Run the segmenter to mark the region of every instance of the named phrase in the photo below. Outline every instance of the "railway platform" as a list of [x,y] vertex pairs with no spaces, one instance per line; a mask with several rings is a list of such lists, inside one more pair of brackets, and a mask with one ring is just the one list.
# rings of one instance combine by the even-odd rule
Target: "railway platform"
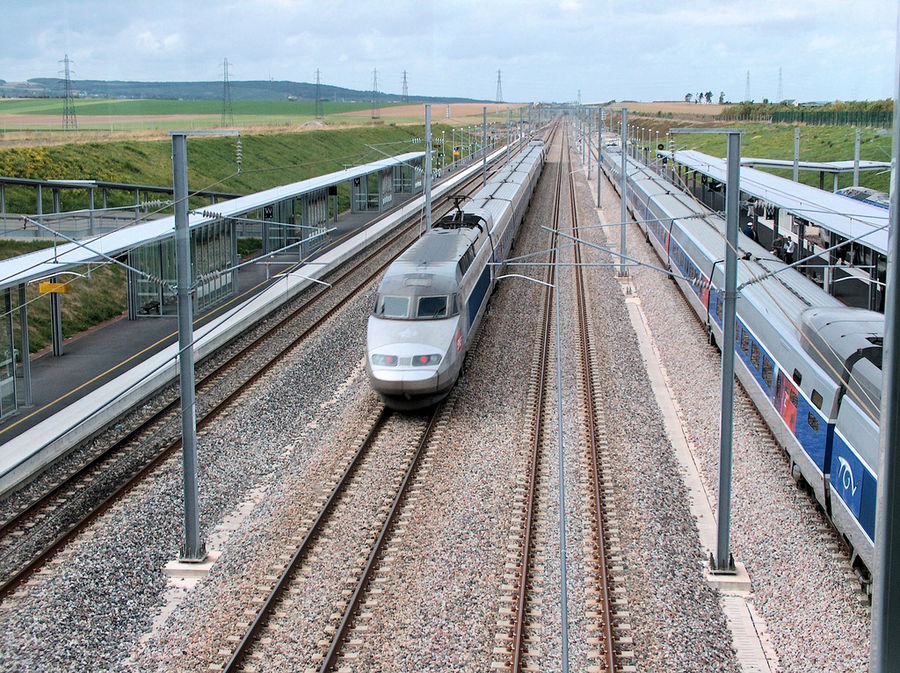
[[[0,423],[0,495],[15,488],[76,445],[101,431],[118,417],[177,378],[177,319],[155,316],[134,320],[116,319],[65,341],[63,355],[41,354],[31,360],[32,404]],[[399,222],[424,206],[424,195],[410,195],[386,212],[345,212],[332,222],[329,243],[319,249],[314,256],[297,266],[298,252],[289,252],[238,269],[238,293],[195,319],[195,359],[200,359],[231,339],[261,316],[290,299],[324,274],[358,252]],[[456,172],[433,187],[435,197],[450,191],[463,180],[482,169],[479,162]],[[501,155],[501,149],[489,157],[489,161]]]

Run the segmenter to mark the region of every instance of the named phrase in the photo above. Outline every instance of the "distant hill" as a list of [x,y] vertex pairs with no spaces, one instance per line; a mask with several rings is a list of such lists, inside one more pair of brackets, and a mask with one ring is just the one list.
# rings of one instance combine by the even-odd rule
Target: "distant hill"
[[[75,96],[94,98],[187,100],[222,100],[224,85],[222,81],[193,82],[148,82],[126,81],[72,80],[71,85]],[[230,81],[231,100],[316,100],[316,84],[285,81]],[[61,97],[64,90],[63,80],[58,78],[33,78],[23,82],[7,82],[0,79],[0,97]],[[369,102],[372,98],[372,92],[355,90],[321,84],[320,89],[321,100],[339,102]],[[468,98],[408,96],[409,103],[434,102],[476,102]],[[385,93],[378,91],[378,102],[405,102],[402,95]]]

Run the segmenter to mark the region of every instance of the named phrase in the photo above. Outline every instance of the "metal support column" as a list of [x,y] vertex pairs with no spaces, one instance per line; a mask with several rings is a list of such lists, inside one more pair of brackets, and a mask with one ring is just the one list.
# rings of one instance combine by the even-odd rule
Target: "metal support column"
[[602,136],[603,114],[603,109],[598,107],[598,148],[597,187],[597,207],[601,208],[601,194],[602,172],[602,164],[603,160],[602,155]]
[[94,226],[95,192],[94,188],[89,188],[89,234],[94,236]]
[[487,133],[486,110],[486,105],[483,109],[483,123],[482,144],[483,160],[482,165],[483,185],[486,185],[487,147]]
[[627,198],[627,173],[628,149],[627,108],[622,108],[621,111],[621,177],[620,200],[621,204],[620,213],[621,220],[620,237],[620,258],[619,277],[623,278],[628,276],[625,257],[626,253]]
[[799,149],[800,129],[795,127],[794,134],[794,147],[793,170],[793,181],[798,183],[799,177]]
[[736,312],[737,251],[739,212],[741,131],[728,131],[726,209],[725,302],[723,326],[721,399],[720,450],[719,481],[718,485],[717,548],[714,569],[719,572],[732,572],[734,567],[729,548],[733,434],[735,316]]
[[194,293],[188,215],[188,194],[186,134],[172,133],[175,212],[175,239],[176,249],[179,356],[184,484],[185,541],[180,560],[190,562],[202,562],[206,557],[205,545],[200,536],[199,523],[199,498],[197,482],[197,452],[194,361],[193,348],[193,297]]
[[23,283],[18,285],[19,314],[20,322],[21,344],[20,352],[21,354],[23,381],[24,405],[29,406],[33,404],[31,373],[30,362],[30,349],[28,329],[28,312],[25,288],[25,284]]
[[[50,292],[50,307],[52,352],[54,356],[63,356],[63,341],[61,319],[61,312],[59,296],[58,292]],[[59,279],[55,276],[51,278],[51,283],[57,283]]]
[[859,168],[860,158],[861,136],[861,130],[856,128],[855,133],[854,165],[853,174],[853,186],[858,186],[859,182]]
[[432,170],[431,105],[426,103],[425,108],[425,183],[424,187],[425,191],[425,219],[426,231],[430,231],[432,227]]
[[510,111],[507,107],[506,114],[506,162],[508,165],[510,158]]
[[592,118],[588,116],[587,124],[588,124],[586,137],[587,157],[587,176],[588,182],[591,178],[591,150],[590,143],[592,128]]
[[[897,378],[900,373],[900,348],[898,342],[898,325],[900,318],[900,231],[897,224],[900,213],[900,172],[895,164],[891,177],[890,200],[890,228],[887,272],[886,276],[885,329],[883,348],[883,394],[880,413],[880,432],[875,537],[875,562],[869,673],[888,673],[896,670],[900,655],[900,565],[894,562],[900,558],[900,530],[896,523],[900,518],[900,455],[897,450],[900,445],[900,392]],[[900,32],[895,53],[895,86],[892,147],[892,158],[895,163],[900,155],[900,135],[897,131],[900,120]]]

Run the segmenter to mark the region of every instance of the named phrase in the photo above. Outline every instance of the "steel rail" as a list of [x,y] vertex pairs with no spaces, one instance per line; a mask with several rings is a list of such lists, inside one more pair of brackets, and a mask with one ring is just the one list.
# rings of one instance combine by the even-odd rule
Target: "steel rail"
[[[523,533],[522,552],[518,572],[519,581],[515,619],[513,626],[511,672],[518,673],[522,670],[522,656],[524,647],[526,623],[527,593],[529,577],[529,566],[535,515],[536,492],[542,442],[547,371],[550,355],[554,291],[553,282],[555,278],[556,243],[557,238],[554,232],[550,242],[550,257],[545,275],[545,282],[549,285],[544,289],[541,335],[536,392],[532,414],[532,422],[529,436],[531,448],[525,508],[526,516]],[[552,218],[554,230],[558,228],[560,191],[562,178],[562,146],[554,185],[558,197],[554,201],[554,209]],[[550,140],[555,136],[555,127]]]
[[581,370],[583,382],[583,394],[587,427],[587,437],[592,469],[593,500],[597,522],[595,533],[595,541],[599,563],[599,579],[603,618],[602,640],[606,669],[611,673],[616,670],[616,665],[612,624],[609,580],[607,575],[603,522],[602,474],[597,437],[597,412],[595,404],[594,374],[590,355],[591,351],[589,322],[585,286],[582,267],[577,265],[582,261],[581,244],[577,242],[579,232],[574,177],[571,171],[567,170],[569,177],[569,197],[572,221],[572,229],[576,242],[574,247],[576,296],[579,331]]
[[385,407],[380,414],[332,491],[315,520],[279,578],[269,595],[261,606],[256,617],[223,669],[224,673],[240,670],[253,645],[289,586],[297,570],[305,559],[312,544],[321,532],[324,524],[332,513],[334,505],[349,483],[351,478],[376,437],[393,413]]
[[415,453],[408,467],[383,525],[373,546],[356,587],[346,607],[340,623],[334,634],[328,651],[319,669],[319,673],[326,673],[333,668],[350,627],[353,618],[359,608],[363,594],[367,587],[387,538],[393,526],[406,495],[410,481],[418,466],[419,461],[432,436],[435,424],[447,403],[439,403],[434,409]]

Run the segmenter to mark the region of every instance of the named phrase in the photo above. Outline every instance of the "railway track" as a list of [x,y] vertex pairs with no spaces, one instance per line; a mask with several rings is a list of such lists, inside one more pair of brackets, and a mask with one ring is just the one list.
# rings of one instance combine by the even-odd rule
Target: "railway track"
[[[322,673],[332,670],[340,656],[353,621],[360,608],[362,599],[398,514],[410,483],[444,406],[439,404],[428,417],[410,420],[383,409],[362,440],[317,516],[304,534],[301,542],[267,595],[256,600],[261,607],[222,669],[227,672],[253,670],[255,662],[267,656],[268,642],[281,642],[284,633],[290,632],[297,648],[312,652],[306,669],[313,665]],[[335,586],[336,591],[325,609],[329,616],[320,622],[306,614],[302,615],[304,622],[315,622],[311,640],[297,647],[295,630],[277,625],[288,609],[284,599],[291,592],[314,591],[313,584],[326,583],[329,577],[320,577],[320,573],[329,574],[334,566],[353,569],[354,577],[346,577]],[[394,480],[375,479],[377,495],[369,498],[367,511],[358,506],[361,496],[353,491],[373,490],[364,477],[370,472],[384,467],[389,447],[397,454],[397,438],[402,435],[415,437],[401,452],[406,466]],[[330,546],[357,550],[352,558],[331,558],[326,564],[319,561],[331,553]],[[398,429],[399,423],[413,423],[416,427],[412,433]],[[348,522],[349,518],[367,523],[354,527]],[[334,541],[356,532],[357,539]]]
[[[560,278],[556,275],[559,235],[566,209],[571,213],[572,233],[578,237],[577,210],[567,141],[563,133],[555,181],[555,194],[547,267],[543,280],[547,284],[542,301],[542,323],[535,344],[535,355],[530,381],[529,406],[529,453],[527,473],[521,496],[522,510],[516,543],[506,566],[516,568],[506,576],[510,593],[503,600],[513,607],[503,611],[508,617],[498,640],[505,645],[494,652],[504,652],[507,656],[493,665],[497,668],[514,672],[542,670],[554,656],[542,649],[541,624],[547,559],[544,555],[545,539],[553,524],[540,519],[548,509],[551,463],[547,447],[552,444],[554,412],[552,408],[555,362],[551,361],[554,351],[555,292],[560,291]],[[606,429],[602,408],[598,403],[597,366],[593,358],[588,302],[580,246],[574,246],[575,296],[577,309],[580,410],[584,465],[590,485],[587,507],[593,518],[590,539],[585,541],[586,554],[591,560],[591,585],[585,588],[588,612],[586,621],[593,647],[588,655],[593,670],[613,672],[617,670],[616,641],[613,612],[612,583],[606,568],[611,556],[606,547],[607,534],[604,530],[608,494],[604,484],[602,458]]]
[[[573,250],[575,264],[573,268],[578,327],[580,371],[583,415],[587,422],[582,426],[590,476],[591,503],[594,517],[593,543],[594,575],[593,597],[590,602],[593,608],[587,616],[596,634],[596,648],[593,652],[593,657],[601,662],[604,670],[611,673],[617,670],[616,642],[614,632],[611,578],[606,567],[611,557],[607,550],[605,524],[608,510],[603,471],[603,453],[606,446],[606,421],[599,398],[601,391],[597,383],[598,368],[594,358],[595,350],[592,346],[592,331],[589,315],[589,304],[584,275],[582,244],[576,241]],[[567,161],[569,203],[573,236],[579,239],[578,215],[574,177],[570,162]]]
[[[179,423],[180,399],[175,391],[154,413],[138,422],[135,427],[89,458],[57,483],[51,485],[0,526],[0,600],[9,595],[77,535],[122,498],[180,448]],[[341,308],[378,278],[392,261],[415,239],[418,222],[414,216],[384,242],[358,256],[345,268],[339,269],[326,279],[332,283],[332,288],[317,287],[310,290],[279,318],[258,325],[249,341],[237,346],[231,345],[232,354],[214,363],[208,358],[198,369],[205,370],[197,381],[198,402],[197,427],[201,429],[211,423],[241,395],[325,322],[331,313]],[[438,216],[451,209],[450,198],[446,198],[436,207]],[[478,190],[482,177],[476,174],[466,185],[467,190]]]

